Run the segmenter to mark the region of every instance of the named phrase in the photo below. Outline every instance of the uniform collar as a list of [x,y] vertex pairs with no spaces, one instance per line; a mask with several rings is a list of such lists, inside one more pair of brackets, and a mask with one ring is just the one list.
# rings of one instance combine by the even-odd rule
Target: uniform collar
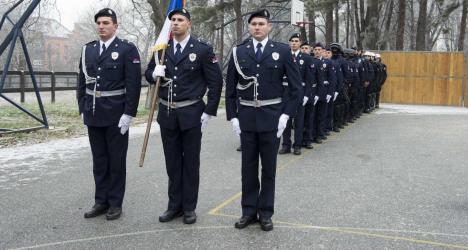
[[264,49],[265,49],[266,45],[268,42],[268,37],[265,38],[265,39],[261,41],[257,41],[256,39],[252,39],[253,41],[254,50],[258,49],[257,48],[257,44],[260,43],[262,44],[262,53]]
[[176,45],[179,43],[181,46],[181,52],[182,52],[190,39],[191,36],[189,34],[184,40],[180,41],[181,42],[174,40],[176,39],[173,39],[174,53],[176,50]]
[[295,51],[292,51],[292,55],[294,55],[296,57],[299,55],[300,51],[301,50],[296,50],[298,51],[293,52]]
[[109,47],[115,39],[116,37],[116,36],[115,34],[112,38],[105,42],[104,43],[101,39],[99,42],[100,43],[100,47],[102,50],[102,45],[105,44],[107,50],[108,47],[109,49]]

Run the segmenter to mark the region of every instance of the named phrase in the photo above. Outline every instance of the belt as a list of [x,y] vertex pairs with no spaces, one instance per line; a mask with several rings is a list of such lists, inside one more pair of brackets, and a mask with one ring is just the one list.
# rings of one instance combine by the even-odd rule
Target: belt
[[252,100],[254,101],[246,100],[240,100],[240,104],[246,106],[257,107],[255,108],[259,107],[271,105],[282,103],[282,98],[274,98],[276,99],[260,100]]
[[94,91],[90,89],[86,88],[86,94],[93,96],[97,98],[104,97],[108,97],[113,96],[122,95],[126,93],[126,89],[121,89],[109,91]]
[[172,109],[176,109],[192,105],[199,102],[201,100],[199,99],[190,100],[174,102],[169,102],[163,99],[159,99],[159,102],[164,105]]

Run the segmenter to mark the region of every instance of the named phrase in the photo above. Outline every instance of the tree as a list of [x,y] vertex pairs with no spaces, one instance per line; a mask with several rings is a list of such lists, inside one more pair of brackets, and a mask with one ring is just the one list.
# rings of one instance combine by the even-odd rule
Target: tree
[[399,0],[398,16],[398,20],[396,36],[396,50],[403,50],[404,42],[405,27],[406,13],[406,0]]
[[463,51],[464,47],[465,33],[467,24],[467,20],[468,4],[468,0],[463,0],[462,9],[462,15],[460,23],[459,37],[458,42],[458,51]]
[[426,38],[425,40],[426,28],[427,9],[427,5],[428,1],[426,0],[420,0],[419,3],[420,4],[419,9],[419,15],[417,23],[416,44],[416,50],[421,51],[427,50],[426,49]]

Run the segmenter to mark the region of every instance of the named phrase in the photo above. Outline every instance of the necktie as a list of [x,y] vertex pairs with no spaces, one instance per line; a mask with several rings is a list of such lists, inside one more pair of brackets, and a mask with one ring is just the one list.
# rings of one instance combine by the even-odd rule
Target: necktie
[[106,49],[106,47],[104,43],[102,45],[102,51],[100,55],[103,55],[101,54],[105,53]]
[[177,62],[180,58],[181,56],[181,46],[179,42],[176,46],[175,58]]
[[262,51],[261,49],[263,45],[261,44],[263,43],[258,43],[256,47],[257,47],[256,56],[257,61],[261,61],[260,60],[262,56]]

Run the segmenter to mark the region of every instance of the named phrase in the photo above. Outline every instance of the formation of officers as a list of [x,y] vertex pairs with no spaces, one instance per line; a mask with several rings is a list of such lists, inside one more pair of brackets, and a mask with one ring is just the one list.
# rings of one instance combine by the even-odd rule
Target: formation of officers
[[[291,153],[300,154],[302,147],[312,149],[312,143],[321,143],[331,131],[337,132],[365,112],[369,112],[378,107],[380,90],[386,78],[386,69],[378,55],[353,49],[344,49],[336,43],[326,47],[319,43],[310,46],[296,34],[290,38],[289,45],[271,40],[268,36],[272,28],[268,10],[261,10],[251,14],[248,19],[248,29],[251,37],[233,48],[227,72],[225,93],[226,99],[226,115],[235,133],[240,137],[242,148],[242,214],[234,227],[241,229],[258,222],[262,230],[269,231],[273,229],[272,217],[274,213],[275,181],[278,154]],[[187,9],[176,9],[169,13],[172,36],[165,51],[155,52],[145,72],[145,78],[150,84],[161,83],[158,93],[159,107],[157,118],[160,127],[168,181],[168,198],[167,209],[159,217],[159,222],[167,222],[182,216],[184,224],[196,223],[197,216],[195,212],[198,200],[201,139],[209,120],[216,115],[221,96],[223,81],[221,69],[211,46],[190,34],[191,16]],[[93,171],[95,183],[94,205],[83,217],[90,218],[105,214],[108,221],[121,217],[126,181],[126,160],[128,145],[128,130],[137,112],[141,86],[141,71],[140,58],[135,45],[116,36],[118,26],[116,13],[108,7],[99,11],[94,18],[99,39],[83,46],[80,63],[80,73],[77,95],[80,113],[87,128],[93,159]],[[280,150],[281,136],[284,141]],[[290,135],[294,133],[294,144]]]

